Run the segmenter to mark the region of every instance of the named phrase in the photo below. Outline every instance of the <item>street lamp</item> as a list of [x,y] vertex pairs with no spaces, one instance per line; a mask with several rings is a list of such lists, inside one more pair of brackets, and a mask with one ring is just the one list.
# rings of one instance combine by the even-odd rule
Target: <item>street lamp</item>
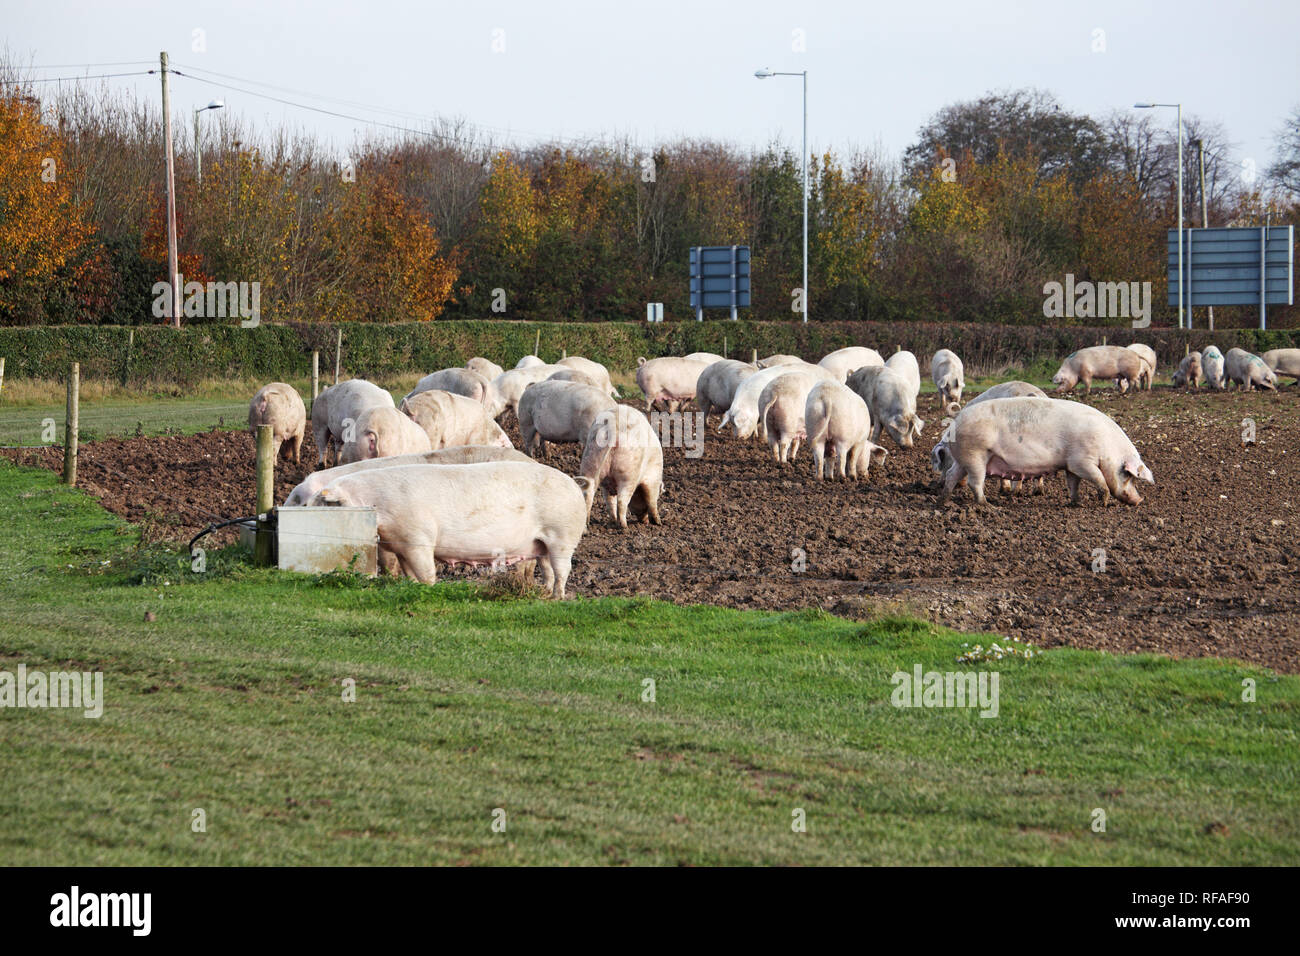
[[754,76],[760,80],[775,76],[802,76],[803,86],[803,131],[802,154],[803,204],[803,283],[802,289],[803,297],[803,314],[802,319],[805,324],[808,320],[809,291],[808,286],[808,202],[809,188],[807,166],[808,159],[807,138],[807,71],[795,72],[774,72],[765,68],[755,71]]
[[[1134,104],[1135,109],[1147,109],[1161,107],[1178,109],[1178,265],[1178,275],[1179,329],[1184,328],[1184,272],[1183,249],[1183,131],[1181,103],[1174,104],[1168,103],[1140,102]],[[1190,329],[1190,320],[1186,326]]]
[[200,128],[199,119],[201,112],[223,108],[225,104],[221,99],[214,99],[206,107],[194,109],[194,140],[195,146],[197,179],[201,182],[202,172],[202,162],[200,142]]

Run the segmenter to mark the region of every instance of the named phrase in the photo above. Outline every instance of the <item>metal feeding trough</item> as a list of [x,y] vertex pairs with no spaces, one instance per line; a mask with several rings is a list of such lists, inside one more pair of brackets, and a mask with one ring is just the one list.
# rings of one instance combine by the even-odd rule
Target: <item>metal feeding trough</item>
[[378,548],[377,515],[372,507],[281,507],[276,509],[278,569],[318,574],[343,569],[350,569],[372,576],[378,572]]

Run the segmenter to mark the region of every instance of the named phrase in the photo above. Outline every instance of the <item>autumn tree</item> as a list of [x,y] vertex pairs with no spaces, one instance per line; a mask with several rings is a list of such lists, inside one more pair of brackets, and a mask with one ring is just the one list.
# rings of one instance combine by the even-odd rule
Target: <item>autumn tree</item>
[[63,144],[56,132],[42,123],[40,102],[15,85],[0,85],[0,324],[23,324],[49,321],[51,314],[70,322],[86,317],[95,305],[94,285],[106,282],[100,249],[81,204],[75,201],[71,184],[72,172],[66,165]]

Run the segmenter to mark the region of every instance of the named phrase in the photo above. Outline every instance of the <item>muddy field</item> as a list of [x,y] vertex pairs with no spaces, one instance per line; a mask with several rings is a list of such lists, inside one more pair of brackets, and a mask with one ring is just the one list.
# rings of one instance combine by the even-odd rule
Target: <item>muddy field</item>
[[[974,508],[965,488],[947,508],[938,509],[927,455],[938,431],[931,421],[918,448],[902,451],[883,439],[892,454],[864,483],[815,482],[806,451],[793,465],[779,466],[759,444],[708,434],[702,458],[687,459],[680,448],[665,449],[664,526],[641,525],[623,532],[609,517],[601,494],[576,559],[570,589],[580,595],[647,595],[673,601],[771,609],[815,606],[849,618],[904,611],[962,630],[1012,635],[1046,647],[1066,645],[1119,652],[1156,651],[1178,656],[1234,656],[1292,673],[1300,672],[1300,424],[1300,392],[1196,395],[1161,388],[1134,397],[1096,391],[1089,400],[1123,425],[1157,478],[1141,505],[1102,507],[1088,490],[1081,507],[1068,507],[1064,479],[1049,481],[1046,496],[993,494],[986,508]],[[246,432],[216,432],[190,437],[110,439],[81,446],[80,484],[118,515],[144,525],[150,538],[186,539],[212,521],[252,514],[254,504],[253,442]],[[61,451],[5,451],[9,459],[59,469]],[[283,467],[276,478],[279,501],[311,468]],[[550,463],[573,475],[578,468],[577,446],[561,446]],[[1243,418],[1255,421],[1257,444],[1242,446]],[[934,396],[922,396],[922,416],[934,420]],[[316,460],[310,437],[304,447],[304,462]],[[807,570],[792,570],[803,553]]]

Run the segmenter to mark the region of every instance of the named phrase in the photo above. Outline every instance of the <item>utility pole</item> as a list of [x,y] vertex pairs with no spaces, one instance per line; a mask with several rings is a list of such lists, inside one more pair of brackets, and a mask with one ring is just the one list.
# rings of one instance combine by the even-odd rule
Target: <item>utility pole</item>
[[179,286],[173,148],[168,77],[168,55],[164,50],[160,55],[164,136],[167,203],[168,255],[169,282],[171,289],[171,308],[172,324],[179,329],[181,313],[181,290]]
[[[1203,139],[1198,139],[1199,153],[1199,162],[1200,188],[1202,208],[1202,228],[1208,228],[1208,199],[1205,189],[1205,152]],[[1214,320],[1213,305],[1208,307],[1208,327],[1209,331],[1214,331]]]

